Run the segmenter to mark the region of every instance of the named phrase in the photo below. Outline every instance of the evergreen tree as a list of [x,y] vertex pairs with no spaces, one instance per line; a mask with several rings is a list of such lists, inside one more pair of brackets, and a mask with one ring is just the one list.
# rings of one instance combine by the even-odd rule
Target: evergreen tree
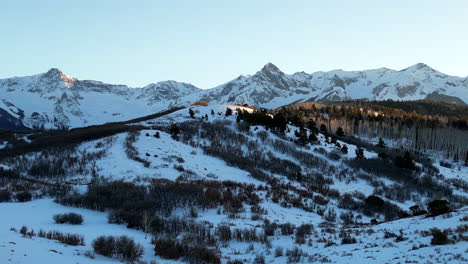
[[385,203],[385,201],[381,198],[378,196],[374,195],[370,195],[364,200],[366,207],[370,208],[371,209],[378,209],[382,208],[382,207]]
[[178,128],[177,124],[172,124],[170,128],[170,133],[172,137],[172,138],[177,139],[178,139],[178,136],[180,132],[179,126]]
[[194,118],[195,117],[195,113],[192,108],[189,108],[189,114],[191,118]]
[[415,205],[409,208],[411,211],[413,216],[415,216],[422,215],[427,213],[427,211],[421,208],[419,207],[421,206]]
[[348,152],[348,148],[346,144],[343,144],[342,149],[341,147],[341,152],[345,154],[349,153]]
[[316,142],[318,139],[316,135],[316,134],[311,132],[309,136],[309,141],[312,142]]
[[428,209],[431,216],[436,216],[442,214],[448,213],[450,210],[449,206],[449,202],[446,200],[432,200],[428,205]]
[[381,148],[385,148],[386,145],[382,138],[380,136],[378,144],[376,145]]
[[287,121],[283,113],[281,112],[280,112],[275,115],[274,114],[273,123],[273,127],[274,127],[278,130],[282,132],[284,132],[286,129],[287,125]]
[[228,116],[231,116],[233,112],[231,108],[227,108],[225,114],[226,118]]
[[407,150],[403,156],[397,156],[395,159],[395,165],[400,168],[403,168],[411,170],[415,170],[416,168],[415,164],[409,152]]
[[317,130],[315,121],[314,121],[311,119],[310,119],[307,124],[307,128],[312,132],[316,134],[317,134],[318,130]]
[[211,115],[214,116],[215,114],[214,110],[212,108],[211,110]]
[[304,145],[306,145],[308,142],[307,132],[304,127],[300,127],[298,132],[296,129],[295,134],[297,138],[298,136],[298,140],[299,144]]
[[321,124],[320,126],[320,130],[322,133],[326,133],[327,131],[326,125],[325,124]]
[[359,159],[363,159],[365,158],[364,153],[364,149],[360,147],[357,147],[355,151],[356,155],[356,158]]
[[342,128],[343,127],[338,127],[337,132],[336,130],[336,135],[340,137],[344,136],[344,132]]

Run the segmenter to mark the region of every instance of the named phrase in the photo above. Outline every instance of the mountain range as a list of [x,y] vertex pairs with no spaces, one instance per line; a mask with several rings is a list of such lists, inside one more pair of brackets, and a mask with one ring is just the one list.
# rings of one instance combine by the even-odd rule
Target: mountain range
[[0,80],[0,129],[53,128],[68,128],[85,126],[129,119],[153,113],[174,106],[190,104],[198,100],[204,100],[214,104],[246,104],[267,108],[275,108],[301,101],[313,101],[320,102],[351,99],[387,100],[414,100],[425,99],[460,104],[468,104],[468,77],[463,78],[444,74],[423,63],[419,63],[399,71],[386,68],[358,71],[335,70],[326,72],[321,71],[312,73],[298,72],[291,74],[286,74],[273,64],[269,63],[253,75],[242,75],[230,81],[210,89],[201,89],[191,84],[173,81],[164,81],[150,84],[140,88],[132,88],[125,85],[118,85],[89,80],[79,80],[53,68],[45,73],[30,76],[9,78]]

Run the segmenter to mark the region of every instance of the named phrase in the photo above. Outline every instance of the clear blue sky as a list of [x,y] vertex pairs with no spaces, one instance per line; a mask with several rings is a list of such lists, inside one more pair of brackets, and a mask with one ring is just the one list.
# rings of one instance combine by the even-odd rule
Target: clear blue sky
[[91,79],[134,86],[142,86],[152,82],[171,79],[188,82],[203,88],[209,88],[227,81],[241,74],[253,74],[268,62],[272,62],[287,73],[302,71],[310,72],[336,69],[355,70],[384,67],[400,69],[418,62],[423,62],[445,73],[461,76],[468,76],[468,0],[432,0],[352,1],[295,1],[215,0],[211,1],[143,0],[136,1],[104,0],[12,0],[1,2],[0,10],[0,78],[33,74],[47,71],[50,67],[57,67],[66,73],[81,79]]

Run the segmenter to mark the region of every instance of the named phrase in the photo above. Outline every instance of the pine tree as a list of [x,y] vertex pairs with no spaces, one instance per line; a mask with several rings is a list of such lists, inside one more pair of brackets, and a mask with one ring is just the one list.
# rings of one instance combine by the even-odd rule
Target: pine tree
[[316,127],[316,125],[315,121],[314,121],[311,119],[310,119],[307,124],[307,128],[312,132],[316,134],[318,131]]
[[302,127],[300,127],[298,132],[296,129],[295,134],[295,136],[299,138],[298,139],[299,144],[304,145],[306,145],[308,141],[307,133],[305,129]]
[[379,142],[377,146],[381,148],[385,148],[386,145],[382,138],[380,136],[379,141]]
[[318,140],[316,134],[311,132],[309,136],[309,141],[312,142],[316,142]]
[[286,129],[287,125],[287,121],[284,115],[281,112],[274,115],[273,122],[273,127],[274,127],[278,130],[282,132],[284,132]]
[[320,129],[321,132],[326,133],[327,131],[326,125],[325,124],[321,124]]
[[357,147],[355,151],[356,155],[356,158],[359,159],[363,159],[365,158],[364,153],[364,149],[360,147]]
[[406,151],[403,156],[397,156],[395,159],[395,165],[398,167],[407,169],[411,170],[415,170],[416,168],[415,164],[409,152],[407,151]]
[[231,116],[233,112],[231,108],[227,108],[225,114],[226,118],[228,116]]
[[348,152],[348,148],[346,144],[343,144],[342,149],[341,147],[341,152],[345,154],[349,153]]
[[428,209],[431,216],[436,216],[442,214],[448,213],[450,211],[449,202],[446,200],[432,200],[428,205]]
[[422,215],[427,213],[427,211],[423,209],[418,205],[414,205],[409,208],[411,211],[414,217],[415,216]]
[[178,139],[178,136],[180,132],[179,126],[178,128],[177,124],[172,124],[170,128],[170,131],[172,138],[177,139]]
[[191,118],[194,118],[195,117],[195,113],[192,108],[189,108],[189,114]]
[[343,127],[338,127],[337,132],[336,130],[336,135],[340,137],[344,136],[344,132],[342,128]]

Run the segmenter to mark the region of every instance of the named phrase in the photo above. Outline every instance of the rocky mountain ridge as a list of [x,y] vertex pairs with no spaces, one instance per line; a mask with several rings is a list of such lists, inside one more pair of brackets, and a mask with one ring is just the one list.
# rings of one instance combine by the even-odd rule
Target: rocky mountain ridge
[[399,71],[383,68],[361,71],[350,71],[336,70],[325,72],[286,74],[273,64],[269,63],[253,75],[243,75],[216,87],[208,89],[201,89],[191,84],[173,81],[164,81],[150,84],[140,88],[132,88],[125,85],[118,85],[89,80],[80,80],[65,74],[55,67],[44,73],[31,76],[9,78],[0,80],[0,110],[1,128],[18,129],[25,127],[34,128],[61,128],[76,127],[130,119],[177,105],[187,105],[201,99],[218,104],[250,104],[258,107],[275,108],[301,101],[315,101],[319,102],[352,99],[387,100],[415,100],[424,99],[462,104],[468,103],[468,78],[445,75],[423,63],[419,63]]

